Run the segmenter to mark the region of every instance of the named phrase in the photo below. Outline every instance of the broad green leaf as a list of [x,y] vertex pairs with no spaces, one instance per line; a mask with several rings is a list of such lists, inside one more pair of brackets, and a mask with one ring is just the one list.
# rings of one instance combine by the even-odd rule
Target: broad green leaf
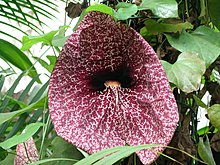
[[2,161],[0,163],[2,165],[12,165],[14,162],[15,154],[9,153],[8,153],[7,157]]
[[208,8],[211,19],[211,20],[216,27],[220,30],[220,11],[219,13],[220,5],[219,0],[209,0],[207,1],[208,5]]
[[86,10],[86,12],[95,11],[97,11],[108,14],[112,16],[113,16],[113,9],[112,8],[107,6],[108,5],[100,4],[94,4],[96,5],[89,6]]
[[[10,63],[16,67],[23,71],[27,71],[28,75],[31,77],[35,77],[37,74],[37,72],[31,61],[29,59],[22,51],[12,44],[2,39],[0,39],[0,58],[1,58],[6,61]],[[37,81],[40,82],[40,80]]]
[[207,134],[206,136],[206,140],[204,143],[203,138],[204,137],[201,137],[199,138],[198,149],[199,156],[201,157],[203,161],[207,163],[209,165],[216,165],[215,161],[214,160],[210,146],[209,140]]
[[208,111],[208,116],[210,120],[211,124],[219,130],[220,130],[220,104],[216,104],[212,105],[209,109],[208,107],[207,113]]
[[192,33],[188,33],[184,31],[178,36],[176,36],[166,35],[167,38],[170,44],[175,48],[182,52],[187,51],[193,52],[194,53],[198,53],[199,57],[205,61],[207,67],[216,60],[220,53],[220,33],[215,32],[211,29],[207,27],[203,26],[202,26],[198,28]]
[[22,46],[21,50],[25,51],[26,50],[30,49],[33,45],[41,42],[46,45],[52,45],[52,40],[55,35],[59,30],[56,30],[52,31],[43,35],[35,36],[24,36],[22,39]]
[[166,72],[169,82],[170,82],[176,85],[178,88],[187,93],[189,93],[198,89],[201,82],[201,78],[205,71],[205,65],[204,61],[200,59],[197,55],[198,54],[188,52],[184,52],[180,54],[177,60],[174,64],[171,64],[165,61],[161,60],[161,62]]
[[206,104],[199,98],[195,95],[193,95],[193,97],[197,105],[203,108],[207,108],[206,109],[208,108]]
[[149,19],[144,22],[144,23],[147,30],[150,36],[151,35],[157,35],[161,33],[168,32],[172,32],[177,33],[175,32],[180,32],[184,29],[193,29],[193,25],[191,23],[187,22],[174,24],[175,23],[170,24],[172,23],[159,23],[152,19]]
[[73,162],[77,162],[78,160],[63,158],[53,158],[49,159],[45,159],[41,160],[31,163],[27,164],[30,165],[40,165],[44,163],[52,162],[57,161],[69,161],[73,163]]
[[45,102],[47,101],[47,97],[46,96],[36,102],[30,105],[23,109],[16,111],[4,113],[0,113],[0,124],[1,124],[18,116],[26,112],[33,110],[37,108],[41,108],[45,106]]
[[20,135],[16,135],[5,141],[0,143],[0,147],[1,147],[6,150],[18,144],[23,143],[26,141],[37,132],[40,127],[45,125],[45,124],[37,122],[38,123],[33,123],[27,126],[26,125],[25,132],[21,133]]
[[115,12],[114,13],[114,17],[118,19],[119,20],[125,20],[129,18],[137,12],[137,5],[135,4],[128,3],[124,2],[120,2],[115,6],[118,10]]
[[178,5],[176,1],[174,0],[143,0],[141,4],[138,8],[140,10],[146,10],[148,9],[152,11],[154,15],[159,16],[157,17],[165,18],[178,17]]
[[[53,152],[53,154],[48,158],[68,158],[77,160],[81,160],[83,157],[83,156],[77,149],[74,145],[70,145],[68,142],[61,138],[62,137],[57,136],[52,142],[51,145]],[[60,162],[59,161],[59,165],[72,165],[72,162]],[[50,165],[54,165],[58,164],[58,161],[57,163],[53,162],[47,164]]]

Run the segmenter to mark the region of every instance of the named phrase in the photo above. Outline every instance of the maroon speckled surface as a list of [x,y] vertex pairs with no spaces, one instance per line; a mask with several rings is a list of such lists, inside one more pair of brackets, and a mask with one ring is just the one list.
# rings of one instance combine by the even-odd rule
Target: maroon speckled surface
[[14,161],[14,165],[26,165],[32,162],[34,162],[38,160],[39,160],[39,158],[36,146],[34,141],[32,137],[30,138],[25,142],[17,145],[16,150],[16,155]]
[[[50,79],[49,92],[49,110],[54,127],[58,134],[66,140],[91,154],[100,150],[112,147],[125,145],[126,143],[130,145],[147,144],[153,143],[167,145],[172,138],[178,121],[178,117],[177,106],[164,71],[155,52],[143,38],[134,30],[125,26],[115,22],[111,17],[105,14],[97,12],[90,12],[80,24],[78,28],[70,37],[67,41],[58,59]],[[118,87],[107,87],[102,91],[94,91],[89,84],[92,75],[99,72],[113,72],[122,66],[127,66],[130,70],[130,76],[134,85],[128,88]],[[159,155],[149,150],[143,150],[136,153],[144,164],[151,164]],[[164,148],[158,148],[157,151],[163,151]]]

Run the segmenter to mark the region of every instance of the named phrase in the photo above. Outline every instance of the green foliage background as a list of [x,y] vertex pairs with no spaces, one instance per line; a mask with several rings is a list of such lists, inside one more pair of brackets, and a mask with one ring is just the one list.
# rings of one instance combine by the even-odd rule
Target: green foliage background
[[[40,158],[40,160],[31,164],[83,164],[141,164],[134,152],[146,148],[151,148],[156,145],[127,146],[108,149],[89,156],[89,155],[66,142],[61,138],[57,136],[54,130],[49,117],[47,102],[47,97],[48,81],[43,84],[39,73],[35,66],[37,63],[44,67],[49,80],[50,74],[56,61],[56,56],[60,51],[65,42],[68,37],[65,30],[70,29],[75,30],[77,26],[87,12],[97,10],[112,15],[116,21],[121,21],[132,27],[140,33],[149,43],[157,53],[165,70],[177,101],[180,115],[179,125],[172,141],[165,151],[157,161],[157,164],[181,164],[185,163],[190,164],[198,164],[202,161],[210,165],[219,164],[220,148],[220,135],[219,131],[220,127],[220,54],[220,4],[219,0],[146,0],[130,2],[104,1],[100,4],[93,5],[79,10],[80,18],[76,26],[72,28],[64,19],[64,26],[46,33],[42,30],[42,26],[48,23],[42,21],[42,17],[54,19],[50,11],[56,11],[60,3],[68,4],[70,1],[28,0],[3,0],[0,5],[0,25],[8,26],[16,31],[21,32],[24,36],[22,40],[17,38],[12,34],[0,29],[0,33],[23,44],[21,48],[2,38],[0,40],[0,58],[7,64],[8,68],[0,67],[0,164],[12,164],[16,153],[15,149],[17,144],[22,143],[32,136],[36,144]],[[207,116],[210,120],[210,125],[197,131],[197,126],[198,122],[197,115],[199,107],[207,109]],[[31,80],[24,90],[15,95],[15,90],[21,81],[25,76],[29,76]],[[40,43],[48,49],[41,56],[35,56],[30,49]],[[5,93],[1,90],[6,86],[5,79],[13,75],[18,75],[10,87]],[[9,22],[13,21],[20,25],[27,27],[35,32],[37,36],[30,36],[21,28]],[[201,99],[203,98],[207,91],[211,97],[208,103],[203,103]],[[50,48],[54,51],[53,55],[46,53]],[[14,71],[15,67],[21,71],[21,74]],[[39,89],[33,88],[37,84],[41,84]],[[30,10],[31,14],[23,11],[26,9]],[[26,133],[22,134],[20,133],[26,128]],[[1,21],[4,18],[10,21]],[[31,56],[27,56],[28,51]],[[76,12],[76,9],[71,11]]]

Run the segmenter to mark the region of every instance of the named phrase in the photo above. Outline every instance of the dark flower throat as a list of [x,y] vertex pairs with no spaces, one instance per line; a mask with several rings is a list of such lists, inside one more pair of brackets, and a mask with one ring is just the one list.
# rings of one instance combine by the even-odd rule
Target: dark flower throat
[[119,69],[112,72],[110,71],[96,73],[91,76],[90,82],[91,88],[97,91],[102,91],[106,88],[105,83],[105,82],[110,81],[115,81],[119,82],[121,87],[124,88],[130,88],[132,85],[132,78],[130,76],[130,70],[127,68],[123,67]]

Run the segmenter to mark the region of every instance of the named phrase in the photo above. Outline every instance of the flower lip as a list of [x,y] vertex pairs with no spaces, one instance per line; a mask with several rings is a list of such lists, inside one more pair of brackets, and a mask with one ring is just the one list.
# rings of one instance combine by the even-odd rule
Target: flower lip
[[120,67],[114,71],[102,71],[94,74],[89,78],[90,84],[91,89],[98,91],[102,91],[108,87],[119,87],[119,86],[123,88],[132,88],[130,87],[134,86],[134,80],[131,78],[130,73],[130,69],[127,67],[123,67],[125,66],[121,67]]

